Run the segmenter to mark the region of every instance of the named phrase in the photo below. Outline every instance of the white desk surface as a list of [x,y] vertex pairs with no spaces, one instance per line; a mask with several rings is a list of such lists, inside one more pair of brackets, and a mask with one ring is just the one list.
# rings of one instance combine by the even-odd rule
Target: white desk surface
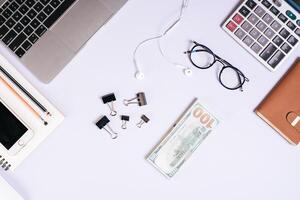
[[[189,47],[188,40],[195,40],[208,46],[214,51],[240,69],[250,78],[251,82],[245,85],[245,93],[228,91],[220,86],[216,78],[216,67],[206,71],[194,70],[194,76],[188,78],[183,76],[181,71],[168,64],[160,55],[155,41],[139,51],[139,61],[145,72],[146,79],[140,82],[133,77],[134,71],[132,56],[135,46],[143,39],[156,35],[177,12],[181,0],[131,0],[114,18],[93,37],[75,58],[54,81],[47,85],[43,84],[33,76],[2,47],[1,52],[50,100],[66,115],[64,123],[13,173],[3,173],[10,183],[28,200],[43,200],[64,199],[82,200],[153,199],[212,199],[241,200],[266,199],[279,200],[283,199],[298,200],[300,195],[299,185],[300,181],[300,149],[290,145],[252,112],[255,108],[296,59],[299,54],[299,48],[292,54],[280,69],[274,73],[270,72],[244,50],[219,27],[239,1],[235,0],[218,1],[192,0],[183,21],[163,42],[164,49],[170,57],[184,63],[189,64],[188,59],[181,53]],[[217,110],[222,120],[219,129],[209,136],[192,157],[172,180],[167,180],[146,161],[145,157],[158,142],[186,107],[196,96],[213,110]],[[93,123],[103,114],[108,114],[108,108],[101,103],[100,96],[114,91],[118,98],[117,109],[120,113],[129,113],[134,119],[129,125],[129,130],[121,134],[118,140],[112,141],[106,133],[99,130]],[[138,91],[145,91],[150,105],[142,108],[122,106],[122,98],[133,97]],[[139,130],[134,126],[141,113],[146,113],[151,119],[151,123]],[[115,119],[110,125],[119,131],[121,120]]]

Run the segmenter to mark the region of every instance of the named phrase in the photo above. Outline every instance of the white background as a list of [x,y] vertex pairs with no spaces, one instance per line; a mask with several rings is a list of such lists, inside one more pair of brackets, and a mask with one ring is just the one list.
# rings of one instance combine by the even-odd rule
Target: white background
[[[177,15],[181,0],[131,0],[111,21],[97,33],[54,81],[47,85],[40,82],[18,62],[2,47],[1,52],[60,110],[65,114],[66,118],[63,124],[13,173],[1,173],[27,200],[58,200],[141,199],[215,199],[238,200],[268,199],[277,200],[285,199],[298,200],[300,195],[300,149],[289,144],[259,118],[254,114],[253,110],[288,69],[299,55],[299,47],[276,72],[271,73],[244,50],[220,28],[221,24],[239,2],[235,0],[218,1],[214,0],[192,0],[182,22],[163,41],[163,46],[169,57],[186,65],[191,64],[183,53],[190,45],[189,40],[195,40],[210,47],[213,51],[243,71],[251,81],[245,85],[245,92],[226,90],[220,86],[216,77],[218,65],[208,70],[194,70],[194,75],[188,78],[162,58],[155,42],[147,45],[138,52],[138,60],[147,78],[143,81],[137,81],[134,77],[134,68],[132,60],[132,54],[136,45],[143,39],[156,35]],[[206,140],[172,180],[167,180],[146,161],[145,157],[167,132],[173,123],[195,97],[221,118],[221,124]],[[119,112],[132,116],[128,131],[120,131],[121,122],[117,117],[113,119],[110,126],[120,132],[120,138],[113,142],[105,132],[99,130],[94,124],[101,115],[110,113],[108,108],[102,104],[100,97],[113,91],[118,99],[116,107]],[[130,98],[140,91],[145,91],[149,105],[141,108],[135,106],[127,108],[122,105],[123,98]],[[142,112],[151,118],[151,122],[139,130],[135,126]]]

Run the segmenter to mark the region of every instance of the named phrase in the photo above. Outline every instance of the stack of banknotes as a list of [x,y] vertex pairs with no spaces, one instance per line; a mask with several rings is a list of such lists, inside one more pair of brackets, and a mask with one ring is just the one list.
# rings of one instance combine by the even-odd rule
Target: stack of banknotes
[[186,161],[203,141],[219,123],[219,120],[211,113],[196,99],[189,108],[186,112],[178,121],[173,127],[163,141],[147,156],[147,160],[164,175],[168,178],[172,178],[178,171]]

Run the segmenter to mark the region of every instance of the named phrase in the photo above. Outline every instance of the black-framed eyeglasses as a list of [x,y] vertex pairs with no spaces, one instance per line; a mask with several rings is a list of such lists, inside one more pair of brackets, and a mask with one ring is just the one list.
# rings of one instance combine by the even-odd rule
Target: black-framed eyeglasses
[[228,62],[217,55],[211,50],[207,47],[194,41],[193,40],[194,45],[191,49],[190,51],[187,51],[183,53],[188,54],[190,60],[193,65],[199,69],[207,69],[211,67],[217,62],[218,62],[223,65],[223,66],[219,72],[218,77],[218,79],[221,85],[225,88],[229,90],[235,90],[239,89],[243,92],[243,85],[250,80],[244,75],[242,71],[232,65]]

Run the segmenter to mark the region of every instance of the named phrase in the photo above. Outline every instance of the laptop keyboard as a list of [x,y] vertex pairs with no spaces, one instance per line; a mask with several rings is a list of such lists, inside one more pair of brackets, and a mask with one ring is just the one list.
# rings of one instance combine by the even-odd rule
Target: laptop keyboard
[[9,0],[4,3],[0,9],[0,39],[20,58],[26,54],[26,53],[45,33],[63,14],[76,0]]

